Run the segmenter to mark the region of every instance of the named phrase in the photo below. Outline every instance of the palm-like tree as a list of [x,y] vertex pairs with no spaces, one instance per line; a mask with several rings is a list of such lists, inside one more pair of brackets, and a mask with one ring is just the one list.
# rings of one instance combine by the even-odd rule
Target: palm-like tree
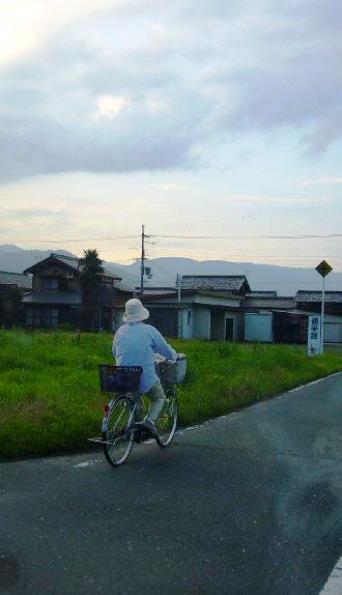
[[96,249],[94,250],[89,249],[84,251],[84,256],[80,260],[80,279],[82,300],[81,313],[81,328],[84,330],[93,330],[98,329],[99,325],[100,306],[99,295],[99,288],[101,284],[101,278],[103,274],[102,260],[99,257]]

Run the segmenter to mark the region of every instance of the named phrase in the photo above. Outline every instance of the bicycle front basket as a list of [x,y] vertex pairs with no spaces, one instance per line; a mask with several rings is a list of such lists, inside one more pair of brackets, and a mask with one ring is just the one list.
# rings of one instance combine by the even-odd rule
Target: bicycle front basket
[[136,391],[139,387],[140,377],[142,373],[142,367],[138,366],[126,366],[104,365],[100,365],[99,369],[101,390],[104,392],[127,392]]
[[156,370],[159,377],[162,383],[167,384],[180,384],[184,382],[186,374],[187,366],[187,361],[186,357],[182,357],[173,362],[171,361],[161,361],[156,363]]

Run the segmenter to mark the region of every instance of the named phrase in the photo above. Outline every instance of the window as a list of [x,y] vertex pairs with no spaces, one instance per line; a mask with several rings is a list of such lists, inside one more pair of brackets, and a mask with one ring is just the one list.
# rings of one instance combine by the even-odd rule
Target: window
[[191,325],[192,317],[192,312],[193,311],[189,310],[187,312],[187,325],[189,326]]
[[42,278],[41,281],[41,289],[47,291],[58,291],[59,286],[58,281],[59,280],[55,278],[51,278],[47,277],[48,278]]
[[26,326],[33,328],[36,327],[54,327],[54,328],[58,326],[58,308],[45,308],[27,308],[26,313]]

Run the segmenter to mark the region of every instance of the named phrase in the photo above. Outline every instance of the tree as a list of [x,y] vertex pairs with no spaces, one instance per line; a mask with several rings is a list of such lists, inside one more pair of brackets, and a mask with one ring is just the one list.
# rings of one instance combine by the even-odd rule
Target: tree
[[0,327],[10,328],[21,324],[23,319],[22,296],[22,291],[14,285],[0,287]]
[[81,310],[81,328],[84,330],[97,330],[99,327],[101,307],[99,297],[99,291],[102,280],[103,270],[102,261],[99,257],[96,249],[94,250],[89,249],[84,251],[84,256],[80,260],[80,280],[82,301]]

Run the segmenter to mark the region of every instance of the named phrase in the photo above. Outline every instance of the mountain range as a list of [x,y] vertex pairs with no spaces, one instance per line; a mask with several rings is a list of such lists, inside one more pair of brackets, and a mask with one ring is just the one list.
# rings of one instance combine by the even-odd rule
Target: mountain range
[[[148,265],[151,269],[152,279],[145,281],[146,287],[156,286],[161,287],[165,286],[174,287],[177,275],[245,275],[253,291],[259,291],[276,290],[279,296],[295,295],[298,289],[307,290],[320,290],[322,285],[321,276],[312,268],[301,268],[278,266],[245,262],[234,262],[218,260],[205,260],[201,261],[179,257],[165,257],[148,260]],[[39,250],[26,250],[17,246],[5,244],[0,246],[0,271],[15,272],[21,273],[27,268],[49,256],[51,252]],[[104,262],[105,266],[114,273],[121,277],[124,283],[132,287],[140,286],[140,262],[137,261],[129,265],[125,265],[113,262]],[[332,272],[326,278],[326,289],[342,291],[342,272]],[[71,255],[71,253],[65,250],[58,250],[58,254]]]

